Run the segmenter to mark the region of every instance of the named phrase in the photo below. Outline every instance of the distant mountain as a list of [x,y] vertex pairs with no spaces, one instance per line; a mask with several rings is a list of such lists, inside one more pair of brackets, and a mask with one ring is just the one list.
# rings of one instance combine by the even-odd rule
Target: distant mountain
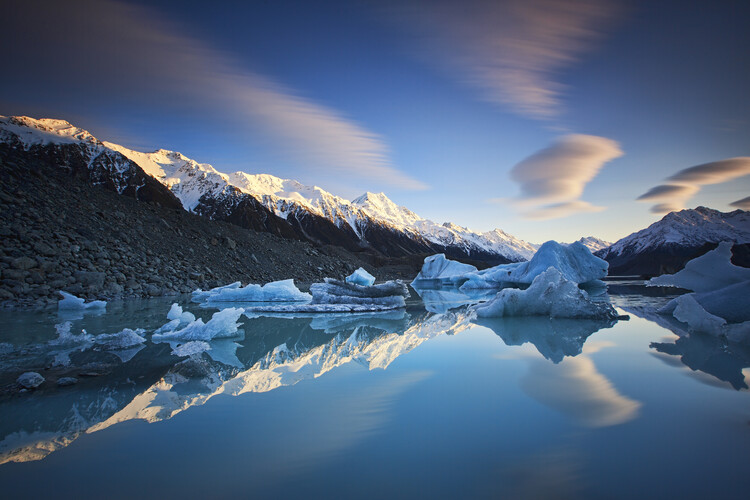
[[612,243],[592,236],[582,237],[578,241],[588,248],[593,253],[599,251],[612,245]]
[[750,242],[750,212],[739,210],[725,213],[701,206],[695,209],[689,209],[670,213],[647,228],[634,233],[595,253],[610,263],[610,275],[655,275],[675,272],[683,267],[687,261],[713,248],[721,241],[732,241],[739,247]]
[[217,220],[221,220],[256,230],[273,232],[283,236],[308,240],[320,244],[333,244],[355,251],[369,248],[390,257],[429,253],[444,253],[453,258],[466,258],[495,263],[515,262],[531,258],[537,247],[498,230],[478,233],[451,223],[437,224],[393,203],[385,194],[366,193],[351,202],[315,186],[306,186],[294,180],[283,179],[267,174],[221,173],[208,164],[197,162],[179,153],[162,149],[149,153],[138,152],[113,143],[99,141],[89,133],[62,120],[0,117],[0,144],[15,154],[34,155],[65,167],[75,164],[75,170],[88,175],[94,184],[105,184],[122,193],[172,206],[181,204],[184,209]]

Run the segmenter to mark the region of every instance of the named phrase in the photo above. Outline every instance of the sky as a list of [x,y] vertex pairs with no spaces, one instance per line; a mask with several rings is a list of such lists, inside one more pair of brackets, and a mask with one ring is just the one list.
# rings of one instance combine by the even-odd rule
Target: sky
[[480,231],[498,228],[530,242],[571,241],[590,234],[612,242],[652,223],[670,211],[702,205],[724,211],[750,207],[750,2],[729,0],[715,2],[590,0],[399,1],[369,0],[205,2],[201,1],[28,0],[5,4],[0,22],[3,73],[0,79],[0,114],[65,119],[100,138],[142,151],[170,148],[224,172],[267,173],[317,186],[350,200],[366,191],[386,193],[394,202],[438,223],[448,221]]

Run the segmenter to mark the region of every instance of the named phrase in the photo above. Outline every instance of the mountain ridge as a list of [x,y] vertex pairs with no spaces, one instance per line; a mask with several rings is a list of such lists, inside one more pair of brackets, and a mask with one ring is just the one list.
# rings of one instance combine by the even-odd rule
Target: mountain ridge
[[146,173],[167,187],[179,200],[185,209],[211,218],[244,225],[252,210],[257,210],[256,202],[287,223],[292,230],[276,230],[285,236],[306,239],[318,244],[334,244],[355,252],[370,248],[385,255],[396,257],[425,253],[445,253],[454,258],[468,258],[495,263],[511,262],[529,259],[537,247],[497,229],[482,234],[451,223],[439,224],[419,216],[405,207],[396,205],[383,193],[366,193],[351,202],[315,186],[306,186],[292,179],[283,179],[267,174],[249,174],[244,172],[222,173],[209,164],[197,162],[178,152],[161,149],[146,154],[109,142],[102,142],[89,133],[64,120],[3,117],[0,122],[1,140],[7,141],[9,134],[27,146],[42,146],[46,144],[72,144],[83,142],[118,153],[137,165]]

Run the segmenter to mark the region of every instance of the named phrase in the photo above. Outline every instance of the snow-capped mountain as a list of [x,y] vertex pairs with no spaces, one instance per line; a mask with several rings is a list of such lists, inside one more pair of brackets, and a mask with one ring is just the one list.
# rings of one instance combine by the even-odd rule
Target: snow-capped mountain
[[750,212],[739,210],[726,213],[700,206],[695,209],[688,209],[677,212],[671,212],[647,228],[629,235],[596,254],[610,263],[610,274],[662,274],[666,272],[673,272],[683,267],[685,262],[711,246],[723,241],[730,241],[741,244],[750,242]]
[[588,248],[593,253],[604,249],[612,245],[612,243],[592,236],[582,237],[578,241]]
[[[133,170],[133,165],[168,188],[186,210],[218,220],[223,220],[253,229],[275,232],[283,236],[300,238],[323,244],[334,244],[353,250],[371,248],[390,257],[424,253],[444,253],[454,258],[466,257],[497,263],[526,260],[535,253],[537,247],[496,229],[482,234],[451,223],[439,224],[419,216],[405,207],[396,205],[384,194],[367,193],[351,201],[332,194],[316,186],[306,186],[294,180],[282,179],[268,174],[222,173],[210,165],[192,160],[179,153],[162,149],[148,153],[139,152],[110,142],[101,142],[89,133],[62,120],[36,119],[25,117],[1,118],[0,123],[0,143],[23,145],[24,152],[34,148],[43,150],[51,145],[93,150],[89,156],[113,158],[119,169]],[[139,177],[136,192],[142,189],[143,180]],[[274,214],[280,221],[272,220],[269,213]],[[120,179],[133,177],[121,173]],[[124,188],[116,188],[121,194]]]

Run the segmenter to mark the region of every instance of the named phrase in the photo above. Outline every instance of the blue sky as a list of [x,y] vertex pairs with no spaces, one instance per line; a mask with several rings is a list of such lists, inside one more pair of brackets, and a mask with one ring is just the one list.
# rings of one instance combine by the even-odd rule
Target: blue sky
[[[725,211],[750,193],[750,98],[750,3],[730,0],[711,3],[523,0],[451,2],[391,1],[120,2],[92,1],[33,1],[12,3],[0,23],[5,72],[0,82],[0,114],[64,118],[101,138],[141,150],[168,148],[227,172],[268,173],[316,185],[350,199],[366,191],[381,191],[424,217],[484,230],[497,227],[529,241],[571,240],[590,234],[614,241],[657,220],[666,210],[705,205]],[[683,169],[705,164],[698,175],[679,174]]]

